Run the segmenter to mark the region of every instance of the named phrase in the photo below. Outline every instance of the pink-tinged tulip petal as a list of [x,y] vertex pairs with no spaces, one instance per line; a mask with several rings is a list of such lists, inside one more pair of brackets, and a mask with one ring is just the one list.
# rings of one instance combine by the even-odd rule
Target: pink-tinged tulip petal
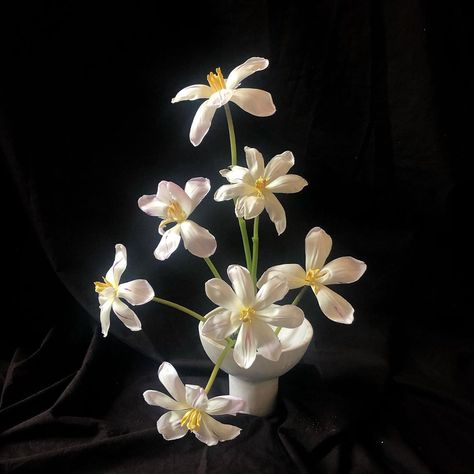
[[239,398],[228,395],[211,398],[208,400],[207,409],[207,413],[210,415],[235,415],[242,410],[245,404],[243,400]]
[[244,149],[248,169],[254,180],[257,180],[258,178],[263,176],[265,168],[264,164],[264,160],[262,155],[257,149],[246,146]]
[[241,82],[249,76],[255,73],[255,72],[263,70],[267,68],[270,62],[266,59],[258,57],[252,57],[247,60],[242,64],[233,69],[226,80],[226,87],[230,89],[234,89],[238,87]]
[[281,343],[270,326],[258,320],[252,322],[254,335],[257,341],[257,349],[259,354],[263,357],[269,360],[276,361],[280,358],[282,350]]
[[168,362],[163,362],[160,366],[158,370],[158,377],[160,381],[166,389],[176,401],[186,404],[186,392],[185,387],[178,375],[173,365]]
[[205,336],[215,340],[222,340],[234,333],[240,327],[240,321],[236,318],[232,318],[232,312],[224,308],[218,307],[206,315],[206,320],[201,329],[201,333]]
[[134,311],[121,301],[117,297],[113,302],[112,307],[113,311],[126,327],[132,331],[137,331],[141,330],[141,323]]
[[283,278],[287,281],[289,289],[294,289],[299,288],[306,285],[307,283],[305,279],[306,277],[306,273],[304,269],[299,265],[295,264],[284,264],[280,265],[274,266],[266,270],[257,283],[257,285],[260,289],[270,278],[279,277]]
[[325,265],[323,269],[325,276],[324,280],[321,282],[325,285],[345,283],[352,283],[360,279],[367,269],[367,265],[363,262],[352,257],[340,257]]
[[118,290],[118,297],[123,298],[133,305],[142,305],[152,300],[155,295],[154,291],[150,284],[146,280],[142,279],[138,279],[125,283],[119,285]]
[[325,286],[321,286],[319,290],[316,294],[320,307],[325,316],[336,322],[346,324],[351,324],[353,320],[354,309],[344,298]]
[[222,280],[217,278],[212,279],[207,281],[205,285],[205,291],[207,296],[213,303],[230,311],[240,312],[242,306],[240,301],[236,295],[233,290],[227,283]]
[[126,247],[121,244],[116,244],[115,249],[116,252],[114,262],[112,266],[108,271],[106,275],[106,280],[110,282],[115,286],[119,284],[122,275],[127,266],[127,254]]
[[215,253],[217,245],[215,238],[208,230],[190,220],[187,220],[181,223],[181,235],[185,248],[194,255],[203,258],[209,257]]
[[308,232],[305,241],[306,263],[306,270],[315,269],[322,269],[332,248],[332,239],[324,230],[319,227],[315,227]]
[[195,385],[185,384],[186,396],[186,402],[188,406],[202,410],[207,411],[208,398],[205,391],[202,387]]
[[249,307],[254,305],[255,299],[255,292],[254,287],[250,273],[247,269],[239,265],[229,265],[227,272],[228,276],[237,297],[240,301],[243,307]]
[[212,94],[212,89],[207,85],[197,84],[199,85],[192,85],[185,88],[178,92],[175,97],[171,99],[171,103],[175,103],[187,100],[192,101],[198,99],[205,99],[209,98]]
[[172,228],[166,231],[162,237],[154,253],[155,258],[162,261],[167,259],[177,248],[181,240],[180,231],[180,224],[177,224]]
[[242,368],[247,369],[252,366],[256,358],[257,342],[255,335],[252,329],[252,323],[245,323],[241,326],[233,352],[235,362]]
[[250,195],[252,196],[240,196],[236,201],[235,209],[235,213],[237,217],[243,217],[248,220],[256,217],[261,214],[265,206],[265,200],[263,197]]
[[177,401],[165,394],[161,392],[153,390],[148,390],[143,393],[144,400],[150,405],[157,406],[164,408],[168,410],[180,410],[187,409],[187,404]]
[[193,178],[188,181],[185,186],[185,193],[188,195],[192,202],[192,211],[199,205],[202,200],[208,193],[210,189],[210,182],[208,178],[196,177],[198,178]]
[[261,287],[256,296],[256,301],[254,307],[256,311],[266,308],[276,302],[282,300],[289,290],[287,281],[284,279],[279,277],[275,277],[268,281]]
[[198,146],[202,141],[204,137],[208,132],[212,122],[217,107],[209,105],[208,100],[201,104],[197,111],[192,123],[190,133],[190,141],[194,146]]
[[220,442],[221,442],[233,439],[240,434],[241,429],[235,426],[221,423],[206,414],[203,414],[201,425],[194,433],[197,439],[209,446],[213,446]]
[[308,182],[299,175],[294,175],[291,174],[287,175],[281,176],[275,179],[267,185],[266,189],[274,193],[284,193],[288,194],[300,192],[304,187],[308,185]]
[[290,169],[294,166],[295,161],[293,153],[289,151],[286,151],[281,154],[275,156],[270,160],[265,168],[265,172],[264,177],[271,181],[279,177],[286,175]]
[[278,235],[280,235],[285,231],[286,227],[286,214],[284,209],[277,197],[271,192],[265,192],[265,207],[270,218],[270,219],[274,224]]
[[194,208],[192,199],[186,193],[180,186],[173,182],[169,181],[166,184],[166,188],[171,202],[175,202],[179,204],[181,208],[188,217],[190,215]]
[[246,112],[258,117],[267,117],[272,115],[277,111],[270,93],[259,89],[243,88],[239,89],[235,90],[230,100],[233,102]]
[[274,304],[258,312],[258,319],[274,326],[278,326],[290,328],[298,327],[303,323],[304,317],[304,312],[299,307],[290,304],[281,306]]
[[182,427],[181,422],[182,416],[184,416],[184,412],[169,411],[160,417],[157,423],[158,432],[162,435],[164,439],[169,441],[179,439],[185,436],[188,431],[186,424],[185,423]]
[[144,195],[138,199],[138,206],[142,211],[151,216],[157,217],[164,218],[166,217],[166,213],[169,203],[166,203],[157,199],[155,195]]

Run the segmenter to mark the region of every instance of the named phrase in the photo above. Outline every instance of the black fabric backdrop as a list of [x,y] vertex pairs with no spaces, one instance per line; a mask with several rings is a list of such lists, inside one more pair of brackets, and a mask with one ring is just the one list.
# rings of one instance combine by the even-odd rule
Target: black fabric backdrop
[[[161,2],[110,7],[67,2],[59,6],[3,6],[1,16],[1,85],[2,219],[3,303],[0,315],[0,471],[10,473],[50,472],[351,473],[473,473],[473,320],[465,255],[471,253],[471,240],[464,228],[468,215],[460,212],[472,191],[472,176],[466,171],[472,154],[472,16],[459,2],[317,0],[310,6],[261,1],[221,2],[199,5],[172,4],[173,14],[164,14]],[[295,170],[311,183],[302,193],[282,199],[288,215],[288,229],[279,239],[266,216],[262,224],[261,270],[272,264],[303,261],[303,240],[310,227],[321,225],[335,240],[333,256],[352,255],[367,261],[368,271],[359,283],[338,289],[357,308],[353,326],[337,325],[323,317],[310,294],[301,305],[315,327],[315,338],[301,364],[281,379],[277,412],[266,419],[243,415],[231,420],[244,429],[237,439],[209,449],[190,436],[175,442],[164,442],[154,425],[162,410],[144,404],[142,391],[161,388],[155,372],[162,360],[173,362],[187,383],[205,383],[212,367],[201,349],[193,320],[152,303],[137,309],[144,331],[131,334],[113,317],[110,336],[103,340],[97,327],[98,307],[92,284],[110,267],[117,241],[127,245],[129,255],[128,279],[147,277],[159,295],[206,313],[212,306],[202,291],[208,267],[182,249],[162,264],[151,255],[158,241],[157,222],[137,209],[137,197],[153,192],[161,178],[182,183],[194,176],[209,176],[214,189],[223,182],[217,171],[229,162],[227,129],[221,110],[202,145],[194,149],[187,138],[197,103],[170,104],[170,99],[181,87],[205,81],[205,74],[219,65],[226,72],[252,55],[270,58],[270,68],[247,79],[246,85],[271,91],[278,109],[275,116],[258,120],[233,107],[241,161],[243,145],[259,147],[267,159],[288,148],[296,154]],[[219,239],[215,262],[221,270],[231,263],[244,263],[230,203],[212,205],[210,196],[195,217]],[[226,393],[226,379],[221,375],[213,393]]]

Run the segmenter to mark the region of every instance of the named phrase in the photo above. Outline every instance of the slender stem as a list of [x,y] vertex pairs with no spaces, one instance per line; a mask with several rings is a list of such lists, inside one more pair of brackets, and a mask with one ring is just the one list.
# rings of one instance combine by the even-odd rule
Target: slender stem
[[253,232],[252,243],[253,241],[252,258],[252,263],[251,272],[254,284],[256,284],[257,276],[257,271],[259,251],[259,215],[254,218]]
[[214,367],[207,384],[205,388],[205,392],[208,393],[211,389],[222,364],[225,358],[232,347],[234,343],[234,341],[230,340],[228,340],[226,345],[222,352],[221,353]]
[[165,305],[178,310],[191,316],[199,320],[200,321],[205,321],[205,318],[196,312],[176,303],[161,298],[155,297],[152,299],[157,303]]
[[237,164],[237,157],[236,142],[234,126],[229,104],[224,104],[224,108],[226,116],[228,128],[231,153],[231,164],[232,166]]
[[208,266],[215,278],[222,279],[222,278],[217,269],[209,257],[205,257],[204,259]]
[[[295,305],[297,306],[307,290],[308,286],[303,286],[291,304]],[[278,336],[282,328],[283,327],[277,327],[274,332]]]
[[249,240],[246,223],[244,219],[240,217],[238,220],[241,233],[244,250],[245,255],[246,265],[249,271],[251,270],[252,263],[252,259]]

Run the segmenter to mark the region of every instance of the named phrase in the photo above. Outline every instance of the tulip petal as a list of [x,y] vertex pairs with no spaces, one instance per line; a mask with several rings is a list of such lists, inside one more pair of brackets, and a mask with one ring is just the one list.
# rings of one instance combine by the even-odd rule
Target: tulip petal
[[235,213],[237,217],[243,217],[248,220],[248,219],[252,219],[261,214],[264,208],[266,203],[264,198],[259,196],[253,195],[248,196],[241,196],[237,198],[235,206]]
[[323,281],[324,285],[347,283],[352,283],[360,279],[368,267],[364,262],[351,257],[340,257],[325,265],[321,272],[325,272],[325,277]]
[[222,307],[218,307],[206,315],[206,320],[202,326],[201,333],[205,336],[215,340],[222,340],[234,333],[240,325],[240,321],[236,318],[232,318],[232,312]]
[[166,184],[166,188],[171,202],[177,202],[180,206],[186,215],[189,216],[194,208],[192,199],[188,195],[180,186],[173,182],[169,181]]
[[178,224],[173,227],[165,232],[162,237],[154,253],[155,258],[162,261],[167,259],[177,248],[181,240],[180,231],[181,225]]
[[254,116],[261,117],[267,117],[272,115],[277,111],[270,93],[259,89],[243,88],[235,90],[230,100],[233,102],[246,112]]
[[238,334],[233,353],[235,362],[242,368],[247,369],[252,366],[256,358],[257,342],[252,330],[252,323],[243,323]]
[[253,308],[257,311],[262,310],[269,306],[277,301],[281,300],[287,294],[289,289],[287,281],[285,279],[278,277],[274,277],[266,282],[259,290],[256,296],[256,302]]
[[134,311],[125,304],[117,298],[113,302],[112,307],[113,311],[126,327],[132,331],[137,331],[141,330],[141,323]]
[[177,402],[186,403],[186,392],[185,387],[180,378],[176,370],[173,365],[168,362],[163,362],[160,366],[158,370],[158,377],[160,381],[166,389],[170,394]]
[[193,408],[197,408],[204,411],[207,411],[208,398],[206,393],[202,387],[195,385],[185,384],[186,396],[186,403]]
[[242,64],[233,69],[226,80],[226,87],[230,89],[234,89],[238,87],[242,80],[255,73],[255,72],[263,70],[267,68],[270,62],[266,59],[258,57],[252,57],[247,60]]
[[325,286],[321,286],[316,294],[320,307],[325,316],[336,322],[346,324],[351,324],[354,319],[353,315],[354,311],[353,307],[344,298]]
[[305,179],[298,175],[290,174],[286,174],[288,175],[281,176],[277,178],[268,184],[265,188],[274,193],[285,193],[287,194],[300,192],[308,183]]
[[177,401],[165,394],[161,392],[153,390],[148,390],[143,393],[144,400],[150,405],[157,406],[164,408],[168,410],[182,410],[187,408],[186,404]]
[[174,440],[179,439],[185,436],[188,431],[186,424],[185,423],[182,427],[181,422],[182,416],[184,416],[184,412],[180,413],[175,411],[170,411],[161,416],[158,421],[157,426],[158,432],[162,435],[165,440]]
[[156,198],[156,195],[144,195],[139,198],[138,202],[138,206],[142,211],[151,216],[157,217],[164,218],[166,217],[166,213],[169,203],[166,203]]
[[235,311],[240,312],[241,308],[241,303],[239,299],[234,292],[231,286],[222,280],[217,278],[213,278],[205,283],[205,291],[207,296],[212,302],[218,306],[222,307],[231,311]]
[[303,323],[304,317],[304,312],[299,307],[290,304],[286,305],[275,305],[275,304],[258,312],[258,319],[274,326],[278,326],[290,328],[298,327]]
[[221,176],[225,177],[230,183],[234,184],[242,182],[249,185],[253,187],[254,181],[248,169],[241,166],[235,165],[230,167],[230,169],[225,169],[220,171]]
[[181,223],[181,234],[185,248],[194,255],[203,258],[209,257],[215,253],[217,245],[215,237],[206,229],[190,220],[187,220]]
[[240,433],[241,429],[235,426],[221,423],[206,414],[203,414],[201,425],[194,433],[197,439],[209,446],[214,446],[220,441],[227,441],[236,438]]
[[220,396],[214,397],[208,400],[207,414],[211,415],[235,415],[243,409],[245,403],[242,399],[229,395]]
[[109,298],[104,301],[100,306],[100,316],[101,330],[104,338],[105,337],[106,337],[108,333],[110,326],[110,312],[112,307],[113,299],[114,298]]
[[274,224],[278,235],[281,235],[285,231],[286,227],[286,214],[284,209],[280,202],[272,192],[265,192],[265,207],[270,218],[270,219]]
[[257,283],[257,287],[261,288],[265,283],[276,276],[286,279],[289,289],[294,289],[299,288],[306,285],[306,272],[300,265],[296,264],[284,264],[280,265],[274,266],[264,272]]
[[212,107],[217,108],[221,107],[228,103],[231,99],[234,93],[234,91],[229,89],[222,89],[218,91],[213,93],[210,97],[208,101],[208,105]]
[[171,103],[175,103],[187,100],[192,101],[198,99],[206,99],[210,97],[212,93],[212,89],[206,85],[199,84],[195,85],[191,85],[179,91],[174,98],[171,99]]
[[274,156],[268,163],[265,169],[264,177],[270,181],[272,181],[278,177],[286,175],[293,165],[295,161],[293,153],[289,151],[286,151],[281,154]]
[[239,265],[230,265],[228,268],[227,273],[235,293],[240,301],[243,307],[250,307],[254,305],[255,299],[255,292],[254,287],[250,273],[247,269]]
[[262,155],[257,149],[246,146],[244,148],[247,166],[248,166],[248,169],[254,180],[256,180],[260,177],[263,177],[265,168],[264,164],[264,160]]
[[254,320],[252,323],[254,333],[257,341],[257,349],[259,354],[263,357],[269,360],[275,361],[279,360],[282,351],[282,347],[279,339],[270,326],[262,321]]
[[115,257],[114,262],[112,266],[106,274],[106,280],[113,284],[115,286],[119,284],[121,277],[127,266],[127,251],[125,246],[121,244],[115,244]]
[[201,104],[201,105],[198,109],[193,120],[190,131],[190,141],[194,146],[198,146],[202,141],[204,137],[208,132],[217,107],[210,105],[207,100]]
[[218,188],[214,195],[214,200],[219,202],[236,198],[243,196],[248,195],[254,192],[254,188],[244,183],[239,183],[235,184],[224,185]]
[[146,280],[142,279],[138,279],[126,283],[120,284],[118,288],[118,296],[124,299],[133,305],[142,305],[152,300],[155,295],[154,291],[150,284]]
[[192,202],[192,211],[197,207],[202,200],[208,193],[210,189],[210,181],[206,178],[199,177],[190,179],[186,184],[184,191],[188,195]]
[[305,239],[306,266],[306,270],[315,269],[322,269],[332,248],[332,239],[321,227],[315,227],[309,231]]

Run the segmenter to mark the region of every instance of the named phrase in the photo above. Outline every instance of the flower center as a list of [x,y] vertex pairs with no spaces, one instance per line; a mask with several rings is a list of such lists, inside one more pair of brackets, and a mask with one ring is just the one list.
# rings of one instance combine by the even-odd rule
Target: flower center
[[261,176],[255,181],[255,187],[257,190],[257,194],[260,196],[262,196],[262,192],[265,188],[267,184],[268,181],[269,180]]
[[226,88],[226,83],[221,71],[221,68],[216,68],[216,73],[211,72],[207,75],[207,79],[210,86],[213,91],[214,92],[218,92],[218,91]]
[[307,271],[306,275],[305,280],[313,289],[316,293],[319,291],[320,287],[319,280],[325,275],[323,274],[322,274],[320,269],[316,268],[317,269],[311,269]]
[[160,223],[159,228],[163,230],[169,223],[175,222],[180,223],[186,220],[187,216],[178,202],[172,201],[167,208],[166,213],[167,218]]
[[181,426],[182,426],[186,425],[189,430],[193,431],[200,428],[201,421],[202,417],[201,411],[198,409],[195,408],[188,410],[185,414],[181,419]]
[[103,282],[98,281],[94,282],[95,287],[95,291],[100,294],[102,292],[106,289],[108,288],[112,288],[114,287],[112,283],[108,281],[104,276],[103,278]]
[[252,319],[256,312],[253,308],[249,307],[245,308],[243,308],[240,313],[240,320],[245,323],[253,321],[252,320]]

